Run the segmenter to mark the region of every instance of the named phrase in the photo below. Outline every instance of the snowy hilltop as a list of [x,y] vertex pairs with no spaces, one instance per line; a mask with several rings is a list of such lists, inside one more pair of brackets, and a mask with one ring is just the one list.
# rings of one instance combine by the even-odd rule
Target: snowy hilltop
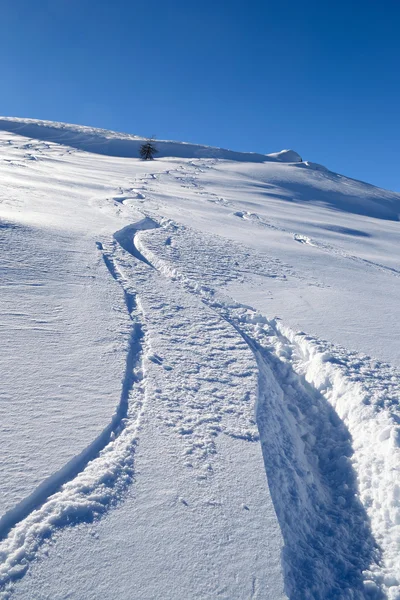
[[83,599],[243,600],[400,599],[400,508],[399,450],[400,344],[400,195],[332,172],[289,149],[270,154],[245,153],[174,141],[156,141],[157,160],[143,161],[137,157],[144,138],[86,127],[28,119],[0,118],[1,387],[0,599]]

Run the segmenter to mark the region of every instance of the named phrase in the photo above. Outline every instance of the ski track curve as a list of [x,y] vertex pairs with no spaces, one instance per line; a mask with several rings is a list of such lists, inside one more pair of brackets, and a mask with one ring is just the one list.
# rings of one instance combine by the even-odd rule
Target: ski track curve
[[[181,230],[177,224],[165,221],[161,230],[138,235],[137,244],[141,252],[159,271],[201,298],[240,334],[256,358],[259,375],[259,394],[257,408],[257,422],[262,444],[268,481],[285,542],[283,558],[288,596],[292,599],[355,598],[400,598],[398,544],[399,499],[394,474],[398,467],[399,443],[396,423],[400,381],[400,374],[389,366],[364,358],[313,339],[302,333],[297,334],[251,309],[218,294],[214,287],[224,283],[224,271],[218,281],[219,257],[215,257],[213,265],[209,254],[203,280],[203,264],[198,264],[200,251],[193,231],[186,231],[187,246],[168,254],[174,246],[174,234]],[[370,452],[371,440],[375,443],[374,454]]]
[[[221,433],[252,442],[258,439],[253,413],[252,404],[255,400],[256,382],[256,365],[244,342],[225,321],[191,294],[175,285],[170,279],[157,271],[149,258],[143,254],[139,242],[140,235],[143,231],[160,228],[153,218],[148,217],[124,229],[130,240],[128,244],[118,245],[120,252],[119,261],[126,280],[133,281],[140,290],[141,303],[148,318],[145,325],[150,339],[149,361],[162,368],[151,376],[160,383],[153,387],[153,401],[158,402],[161,398],[164,408],[156,417],[185,439],[185,464],[198,472],[201,479],[213,470],[210,461],[215,453],[215,437]],[[140,262],[129,260],[139,254],[144,259]],[[105,252],[105,261],[109,260]],[[150,350],[154,346],[157,352]]]
[[[135,292],[121,273],[115,251],[118,246],[146,267],[153,267],[136,247],[134,240],[136,231],[158,227],[157,222],[145,216],[142,220],[115,232],[113,242],[106,248],[102,242],[96,242],[96,247],[101,252],[104,263],[113,278],[122,286],[125,303],[132,324],[128,342],[126,364],[119,403],[110,422],[98,436],[80,453],[41,483],[32,493],[3,515],[0,520],[0,598],[7,599],[12,592],[13,584],[25,574],[41,545],[59,529],[80,522],[90,522],[105,512],[109,506],[119,501],[133,477],[133,456],[141,414],[145,401],[145,390],[143,382],[143,354],[146,336],[143,327],[143,312]],[[142,200],[146,196],[133,188],[139,188],[148,191],[146,187],[148,181],[157,181],[158,177],[176,172],[186,174],[187,168],[179,165],[176,169],[143,175],[132,182],[133,187],[127,190],[121,187],[118,196],[111,198],[114,205],[125,204],[135,194],[136,199]],[[204,168],[208,168],[215,160],[205,161]],[[193,161],[194,172],[200,172]]]
[[[256,365],[245,343],[226,322],[185,291],[179,291],[170,279],[160,275],[137,245],[138,232],[157,227],[157,223],[146,216],[140,221],[115,232],[113,239],[95,243],[110,274],[122,287],[126,306],[131,322],[131,332],[119,405],[111,423],[85,451],[48,479],[29,497],[9,513],[4,521],[4,538],[0,543],[0,598],[10,598],[15,581],[23,577],[42,545],[63,527],[95,520],[121,500],[134,475],[134,450],[139,438],[140,420],[149,397],[163,408],[157,416],[165,426],[173,429],[183,442],[182,466],[188,468],[199,481],[212,476],[216,449],[215,438],[222,433],[251,443],[259,440],[253,413],[257,386]],[[152,386],[148,388],[148,377],[144,375],[152,363],[158,367],[152,375]],[[157,355],[151,348],[156,339]]]

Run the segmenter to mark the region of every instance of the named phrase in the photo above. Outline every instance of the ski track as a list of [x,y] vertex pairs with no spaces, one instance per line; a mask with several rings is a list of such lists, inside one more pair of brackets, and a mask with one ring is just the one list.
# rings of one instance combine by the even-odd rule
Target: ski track
[[[3,539],[0,544],[0,598],[11,596],[14,582],[23,576],[43,543],[61,528],[76,523],[93,521],[121,499],[134,474],[133,460],[146,398],[150,397],[164,407],[157,417],[165,427],[172,428],[182,440],[182,464],[192,472],[194,477],[202,479],[212,476],[216,450],[215,439],[221,433],[251,442],[259,440],[254,415],[257,385],[257,371],[255,362],[243,339],[200,301],[159,274],[135,244],[136,232],[158,226],[152,219],[145,219],[116,232],[113,240],[98,241],[96,245],[112,277],[122,286],[126,306],[132,322],[131,340],[128,346],[125,375],[123,380],[120,402],[111,423],[87,449],[40,485],[36,491],[3,517]],[[143,375],[154,364],[151,387]],[[152,349],[153,343],[157,350],[157,355]]]
[[[139,253],[144,256],[137,244],[138,236],[134,235],[130,252],[119,246],[119,261],[126,280],[133,282],[140,291],[141,304],[149,318],[146,324],[150,346],[148,359],[162,369],[151,374],[155,382],[152,388],[154,401],[162,400],[165,410],[156,416],[185,440],[184,458],[187,466],[199,471],[198,476],[202,478],[212,471],[212,464],[203,462],[215,454],[215,438],[220,432],[251,441],[258,440],[256,425],[253,416],[253,406],[256,394],[256,365],[243,340],[220,318],[204,306],[202,302],[175,285],[152,267],[152,261],[145,257],[140,266],[129,258]],[[148,218],[140,222],[154,229],[154,222]],[[137,224],[128,227],[130,232],[140,232],[141,227]],[[157,347],[157,353],[151,350]]]
[[[293,599],[354,598],[400,598],[400,587],[395,575],[400,571],[397,556],[399,504],[395,473],[398,457],[397,411],[400,388],[400,375],[395,369],[300,334],[296,334],[252,310],[220,296],[210,284],[211,279],[215,286],[225,284],[225,265],[220,263],[221,254],[204,252],[203,236],[196,237],[196,232],[187,231],[166,220],[163,229],[139,235],[137,243],[140,250],[156,268],[202,298],[203,302],[219,314],[241,335],[257,360],[259,376],[259,393],[257,416],[269,484],[285,542],[283,558],[288,596]],[[371,461],[370,443],[374,443],[375,455]],[[186,245],[181,243],[185,235]]]

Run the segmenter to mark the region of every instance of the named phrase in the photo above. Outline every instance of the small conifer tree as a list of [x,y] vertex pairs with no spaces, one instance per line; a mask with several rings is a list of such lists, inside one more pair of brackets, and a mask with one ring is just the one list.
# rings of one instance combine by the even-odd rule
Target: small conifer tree
[[139,149],[141,159],[143,160],[153,160],[155,155],[158,151],[154,143],[154,138],[150,138],[144,143],[140,146],[140,151]]

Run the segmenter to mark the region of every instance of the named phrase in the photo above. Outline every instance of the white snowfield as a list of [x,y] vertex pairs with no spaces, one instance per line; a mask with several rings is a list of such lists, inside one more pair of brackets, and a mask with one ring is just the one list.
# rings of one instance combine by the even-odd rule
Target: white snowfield
[[0,123],[0,374],[1,493],[0,498],[0,599],[78,599],[247,600],[400,599],[400,412],[400,195],[338,175],[287,150],[266,156],[174,142],[157,141],[157,160],[144,162],[137,158],[142,138],[91,128],[25,119],[1,118]]

